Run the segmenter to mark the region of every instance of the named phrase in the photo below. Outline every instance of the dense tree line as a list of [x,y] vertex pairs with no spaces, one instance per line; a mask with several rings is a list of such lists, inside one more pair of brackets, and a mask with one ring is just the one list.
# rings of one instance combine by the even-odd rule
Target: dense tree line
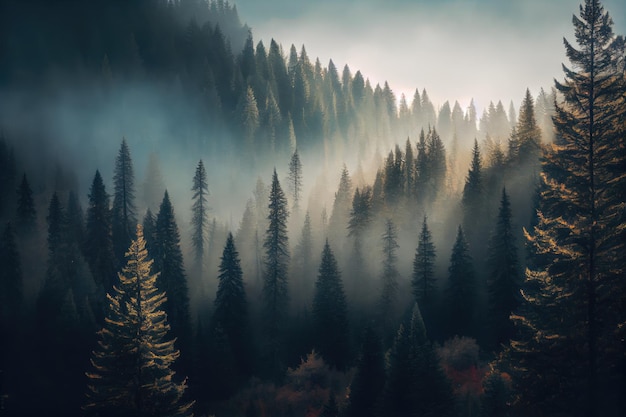
[[[552,93],[525,91],[519,110],[492,103],[479,120],[472,104],[466,111],[447,102],[436,111],[425,90],[416,92],[410,104],[403,95],[398,101],[388,84],[372,87],[361,73],[310,62],[305,49],[290,48],[286,56],[274,40],[266,51],[239,22],[236,9],[225,2],[126,2],[118,35],[105,24],[73,28],[87,39],[99,38],[93,49],[49,39],[58,54],[49,60],[40,48],[27,57],[11,47],[0,50],[11,64],[0,70],[0,83],[36,82],[46,89],[55,66],[99,74],[97,84],[177,77],[192,97],[200,79],[209,115],[234,131],[251,165],[260,152],[284,153],[273,172],[264,167],[237,224],[213,215],[211,206],[219,197],[202,159],[186,170],[188,201],[172,199],[176,188],[165,189],[157,158],[150,157],[145,182],[134,181],[134,137],[123,138],[107,179],[96,169],[87,194],[59,166],[53,182],[29,166],[14,137],[0,136],[0,397],[5,414],[181,415],[202,414],[229,415],[422,416],[622,415],[624,378],[624,210],[626,82],[625,39],[612,33],[611,20],[598,0],[586,0],[574,22],[577,46],[564,42],[571,65]],[[337,191],[330,197],[304,185],[312,182],[306,156],[334,148],[354,151],[360,164],[369,155],[364,149],[374,143],[390,152],[376,159],[372,172],[341,170],[320,174],[320,183],[337,173]],[[43,13],[50,7],[37,1],[31,10],[1,6],[12,13],[30,13],[29,25],[42,23],[42,33],[53,32]],[[4,28],[35,48],[36,40],[12,23]],[[67,21],[86,12],[79,2],[69,2]],[[112,2],[96,2],[105,22],[113,16]],[[23,72],[37,61],[45,64],[39,73]],[[162,34],[147,24],[164,23]],[[190,212],[190,223],[179,223]]]

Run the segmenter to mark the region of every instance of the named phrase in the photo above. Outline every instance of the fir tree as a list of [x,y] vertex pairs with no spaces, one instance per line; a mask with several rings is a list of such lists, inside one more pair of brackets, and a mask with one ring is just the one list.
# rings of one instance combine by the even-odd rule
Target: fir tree
[[435,351],[427,337],[425,327],[417,304],[415,303],[410,321],[407,326],[401,325],[389,355],[389,367],[383,397],[383,415],[402,417],[428,415],[453,416],[453,400],[451,387],[441,368]]
[[219,282],[216,297],[214,303],[214,310],[212,324],[213,328],[219,327],[228,341],[232,356],[238,360],[233,364],[240,374],[249,370],[245,365],[248,361],[249,354],[247,346],[248,340],[246,340],[248,320],[248,307],[239,256],[232,234],[229,232],[221,259],[218,278]]
[[274,170],[269,198],[269,213],[267,218],[269,222],[264,241],[265,259],[263,295],[264,305],[264,322],[269,345],[269,360],[270,372],[277,377],[281,367],[279,355],[281,342],[283,335],[285,315],[288,307],[288,280],[287,273],[288,269],[289,253],[287,230],[287,220],[288,216],[287,201],[281,187],[275,170]]
[[187,416],[191,416],[193,403],[182,400],[187,384],[175,382],[172,366],[179,356],[179,352],[174,346],[174,340],[168,338],[169,328],[166,314],[162,307],[166,300],[166,293],[158,290],[156,284],[158,274],[150,274],[152,262],[148,258],[142,227],[137,226],[137,240],[133,240],[127,254],[127,264],[118,275],[119,283],[107,297],[109,302],[107,316],[104,326],[98,333],[99,339],[97,349],[93,352],[91,361],[93,369],[88,374],[87,404],[83,407],[87,413],[97,415]]
[[352,181],[346,166],[344,164],[342,171],[337,192],[335,193],[335,197],[333,207],[328,226],[329,231],[329,241],[337,243],[346,235],[340,231],[344,230],[348,222],[350,210],[352,193]]
[[129,149],[125,137],[121,143],[115,163],[114,176],[114,192],[113,203],[111,213],[112,235],[115,255],[118,264],[124,263],[123,262],[125,252],[129,245],[132,238],[133,232],[137,224],[135,202],[134,175],[132,162]]
[[115,266],[111,229],[111,214],[109,208],[109,197],[107,193],[100,172],[96,171],[90,190],[89,199],[89,205],[87,209],[84,254],[95,282],[99,288],[102,297],[104,300],[104,295],[112,289],[115,270]]
[[347,310],[347,304],[340,273],[337,264],[335,257],[326,240],[322,255],[318,278],[315,285],[315,293],[313,301],[313,318],[316,335],[315,339],[318,352],[330,366],[342,370],[347,368],[349,357],[349,342]]
[[191,222],[192,228],[192,245],[194,252],[194,259],[197,271],[202,275],[204,263],[205,247],[208,239],[209,213],[208,198],[209,194],[207,176],[202,160],[200,160],[197,165],[191,190],[193,193],[192,218]]
[[397,258],[396,251],[399,247],[397,240],[397,230],[395,225],[391,219],[386,219],[385,230],[382,236],[383,253],[383,269],[381,279],[381,290],[379,302],[379,307],[380,323],[383,330],[383,334],[388,334],[391,327],[395,321],[397,315],[398,287],[399,273],[397,269]]
[[436,253],[435,246],[432,240],[432,236],[427,224],[427,218],[424,216],[423,222],[413,263],[413,274],[411,282],[414,296],[416,300],[429,315],[431,313],[434,302],[436,286],[435,267]]
[[381,396],[385,383],[385,363],[383,350],[380,340],[378,336],[372,327],[367,327],[364,336],[360,355],[358,361],[355,375],[350,386],[350,392],[349,403],[346,414],[349,417],[373,417],[378,416],[378,410]]
[[463,227],[467,235],[468,239],[472,244],[477,237],[479,220],[484,211],[484,184],[482,159],[478,143],[475,139],[472,151],[472,158],[469,170],[466,178],[462,196],[463,220]]
[[469,252],[469,247],[461,226],[459,226],[455,243],[452,250],[450,261],[448,281],[445,291],[445,304],[448,316],[448,331],[449,335],[470,336],[472,333],[472,325],[475,312],[476,282],[472,259]]
[[541,132],[535,118],[534,101],[528,88],[520,109],[518,122],[515,129],[515,135],[517,142],[517,163],[522,164],[530,163],[533,168],[538,168],[539,160],[541,152]]
[[289,177],[288,175],[289,190],[292,196],[293,200],[293,212],[296,213],[299,211],[302,189],[302,166],[298,152],[297,148],[293,154],[290,161],[289,166]]
[[512,373],[515,386],[519,393],[518,404],[521,412],[528,414],[560,412],[572,416],[622,415],[624,411],[623,392],[625,376],[615,365],[623,361],[625,329],[624,239],[623,197],[616,190],[624,189],[624,92],[623,71],[619,66],[624,54],[623,38],[613,36],[612,20],[598,0],[587,0],[573,20],[579,50],[565,39],[565,48],[572,67],[563,66],[566,81],[555,83],[564,102],[557,103],[555,119],[556,141],[544,155],[542,182],[537,225],[529,238],[535,255],[535,266],[526,273],[521,306],[513,318],[519,333],[511,343],[504,362],[507,370]]
[[515,236],[511,222],[512,216],[509,198],[503,187],[496,228],[491,238],[489,246],[487,287],[488,293],[489,319],[491,323],[492,342],[497,346],[507,342],[513,334],[512,327],[509,317],[517,308],[519,297],[519,291],[521,283],[521,268],[519,263]]
[[25,173],[24,172],[20,185],[17,190],[16,226],[19,232],[25,234],[29,234],[35,231],[36,227],[36,212],[32,190],[29,184]]
[[[157,283],[159,290],[165,292],[167,296],[163,306],[171,326],[172,333],[180,342],[180,346],[187,352],[190,346],[191,328],[187,279],[185,275],[182,251],[180,247],[180,237],[175,218],[173,207],[170,201],[168,192],[166,190],[156,220],[155,247],[153,251],[154,270],[160,273]],[[188,353],[184,353],[183,361],[186,361]]]

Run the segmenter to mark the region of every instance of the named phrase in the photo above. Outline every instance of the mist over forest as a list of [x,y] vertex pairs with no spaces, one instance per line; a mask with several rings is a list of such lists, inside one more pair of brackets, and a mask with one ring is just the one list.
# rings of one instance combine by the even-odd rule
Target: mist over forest
[[412,95],[396,94],[390,82],[374,83],[358,68],[320,60],[305,46],[258,40],[235,5],[223,0],[27,1],[0,0],[0,379],[0,415],[197,416],[622,416],[626,411],[625,289],[626,49],[623,35],[613,33],[611,15],[598,0],[585,0],[573,18],[573,31],[562,34],[568,62],[536,92],[522,87],[516,99],[505,103],[495,98],[479,112],[473,100],[465,108],[456,100],[433,102],[428,92],[438,86],[416,86]]

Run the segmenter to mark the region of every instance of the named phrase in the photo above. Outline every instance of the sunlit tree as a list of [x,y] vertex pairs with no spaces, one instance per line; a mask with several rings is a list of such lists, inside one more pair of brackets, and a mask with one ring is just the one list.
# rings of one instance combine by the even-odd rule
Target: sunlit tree
[[183,396],[187,387],[185,382],[176,382],[175,373],[171,368],[180,355],[174,344],[174,339],[169,339],[169,326],[163,306],[167,298],[163,291],[158,290],[156,283],[158,274],[151,274],[152,261],[148,259],[142,228],[138,225],[136,239],[132,243],[126,255],[127,263],[119,275],[119,282],[114,287],[112,293],[107,295],[108,305],[104,327],[98,332],[99,340],[91,358],[92,369],[86,374],[88,379],[87,402],[83,408],[90,415],[192,416],[193,402],[184,401]]

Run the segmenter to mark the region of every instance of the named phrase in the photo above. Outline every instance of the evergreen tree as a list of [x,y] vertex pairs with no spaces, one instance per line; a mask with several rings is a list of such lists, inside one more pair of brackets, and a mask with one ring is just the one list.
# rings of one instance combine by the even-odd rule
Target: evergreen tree
[[378,416],[378,411],[380,399],[385,383],[385,363],[383,350],[380,340],[378,336],[372,327],[367,327],[364,337],[355,375],[350,386],[350,392],[349,403],[346,413],[347,417],[373,417]]
[[437,131],[433,128],[432,130],[429,130],[426,140],[427,140],[427,158],[429,177],[427,193],[429,197],[430,201],[434,201],[438,196],[440,191],[444,189],[446,174],[446,154],[444,145]]
[[106,293],[111,291],[115,272],[115,266],[112,238],[111,225],[111,214],[109,208],[109,197],[107,193],[100,172],[96,171],[90,190],[89,199],[89,205],[87,209],[86,227],[84,249],[84,254],[95,282],[99,289],[103,300]]
[[448,320],[447,332],[451,336],[468,336],[472,335],[472,326],[475,313],[476,282],[472,259],[469,252],[469,247],[461,226],[459,226],[455,243],[452,250],[450,261],[448,281],[445,291],[445,305],[447,310]]
[[158,274],[150,274],[152,262],[148,258],[142,227],[137,226],[137,240],[133,240],[127,254],[127,264],[119,275],[119,287],[115,286],[112,294],[107,295],[109,303],[107,317],[103,328],[98,332],[99,340],[97,348],[93,353],[91,361],[93,368],[87,375],[89,381],[87,393],[88,401],[84,408],[87,413],[96,415],[191,416],[193,403],[182,400],[187,384],[175,382],[171,367],[179,356],[179,351],[174,348],[174,339],[168,339],[169,327],[166,314],[162,307],[166,300],[166,293],[158,290],[156,284]]
[[265,258],[263,296],[264,304],[264,323],[269,346],[268,348],[270,372],[277,377],[281,367],[279,354],[283,335],[285,314],[287,313],[288,301],[288,280],[287,273],[288,269],[289,253],[287,226],[288,211],[286,198],[278,180],[278,176],[274,170],[269,198],[269,210],[268,219],[269,223],[264,240]]
[[191,222],[192,228],[192,244],[194,251],[194,259],[197,271],[202,276],[204,264],[205,246],[208,239],[209,213],[208,198],[209,194],[207,176],[202,160],[200,160],[197,165],[191,190],[193,193],[192,218]]
[[439,416],[453,416],[453,400],[451,388],[441,368],[435,351],[427,337],[425,327],[417,304],[415,304],[410,321],[407,326],[401,325],[399,329],[392,348],[389,354],[389,365],[383,397],[383,411],[381,415],[385,415],[401,417],[434,415]]
[[381,290],[379,302],[379,308],[380,322],[384,335],[388,334],[390,329],[394,325],[397,314],[398,288],[399,273],[397,269],[397,258],[396,251],[399,247],[397,240],[397,230],[395,225],[391,219],[386,219],[385,230],[382,236],[383,253],[383,268],[381,280]]
[[404,188],[404,194],[407,198],[413,196],[414,192],[414,186],[416,178],[416,168],[412,145],[408,137],[405,146],[405,154],[404,152],[405,160],[403,166]]
[[253,152],[258,149],[255,140],[260,123],[258,106],[257,105],[257,101],[254,95],[254,92],[251,87],[248,87],[244,97],[242,97],[240,106],[241,122],[244,130],[245,138],[245,146]]
[[24,172],[20,185],[17,190],[16,226],[19,232],[25,234],[30,234],[36,230],[36,212],[32,190],[29,184],[25,173]]
[[293,212],[296,213],[299,211],[302,189],[302,166],[298,152],[297,148],[292,155],[289,165],[289,174],[288,178],[289,184],[289,190],[292,196],[293,200]]
[[[17,321],[23,298],[23,283],[22,272],[19,254],[15,239],[15,233],[11,224],[7,223],[0,238],[0,282],[0,330],[3,340],[0,344],[0,352],[4,353],[4,349],[13,336],[9,330],[17,328]],[[7,356],[2,355],[2,363]]]
[[232,364],[240,374],[249,371],[245,365],[248,361],[249,354],[247,345],[248,307],[243,279],[243,275],[240,263],[239,254],[235,246],[234,238],[229,232],[221,259],[218,278],[219,282],[216,297],[214,303],[214,310],[212,323],[213,329],[220,327],[229,344],[232,356],[236,358],[236,362]]
[[619,66],[624,54],[623,38],[613,36],[612,20],[598,0],[587,0],[573,19],[578,50],[565,39],[565,48],[572,67],[564,67],[565,81],[555,83],[564,101],[556,104],[556,141],[544,155],[542,183],[537,225],[530,237],[535,265],[526,275],[521,306],[514,318],[519,335],[511,343],[504,362],[507,370],[512,373],[520,411],[527,414],[560,413],[575,416],[623,415],[625,376],[615,365],[623,362],[625,329],[624,238],[623,193],[624,173],[624,93],[623,70]]
[[482,160],[477,140],[475,140],[472,152],[472,158],[469,170],[466,178],[462,196],[463,220],[463,227],[467,235],[468,240],[473,244],[478,237],[479,229],[478,231],[479,220],[484,211],[484,184]]
[[160,273],[157,282],[158,289],[167,294],[163,307],[170,323],[172,334],[179,340],[181,348],[185,349],[182,359],[187,362],[188,351],[190,347],[191,327],[189,308],[189,299],[187,279],[185,275],[182,251],[180,247],[180,236],[176,222],[173,207],[170,201],[168,192],[166,190],[156,220],[156,229],[153,254],[154,264],[154,270]]
[[348,366],[349,354],[349,333],[347,313],[347,303],[340,274],[335,257],[326,240],[322,255],[318,278],[315,285],[315,293],[313,301],[313,314],[314,326],[316,334],[315,339],[317,350],[329,366],[342,370]]
[[518,122],[515,129],[515,135],[517,142],[517,151],[518,153],[516,162],[520,164],[525,164],[530,163],[533,168],[538,168],[539,160],[541,152],[541,132],[535,118],[534,101],[528,88],[520,109]]
[[144,179],[142,186],[143,190],[143,201],[145,208],[153,210],[157,209],[163,194],[166,189],[161,171],[158,157],[156,152],[151,152],[149,157]]
[[150,254],[150,252],[154,253],[156,248],[155,249],[156,233],[156,218],[149,207],[145,212],[144,218],[142,222],[144,237],[146,244],[146,248]]
[[129,149],[125,137],[122,141],[115,163],[114,176],[114,189],[113,204],[111,210],[111,215],[112,235],[115,255],[118,266],[123,263],[125,251],[129,246],[137,221],[136,216],[135,199],[134,178],[133,167]]
[[294,288],[293,295],[298,298],[293,300],[299,305],[304,306],[310,300],[313,293],[314,281],[313,252],[313,234],[310,215],[307,210],[305,217],[300,239],[294,251],[294,255],[293,259],[296,272],[293,276]]
[[328,226],[329,232],[329,240],[337,245],[346,234],[340,232],[347,226],[349,217],[352,193],[352,181],[346,166],[344,164],[342,171],[337,192],[335,193],[335,197],[333,207]]
[[496,228],[491,238],[489,246],[487,288],[488,292],[489,318],[491,326],[492,342],[497,346],[508,342],[512,335],[512,322],[508,319],[512,312],[516,311],[519,299],[519,291],[521,283],[521,268],[519,263],[515,235],[511,222],[512,216],[509,198],[503,187]]
[[413,263],[413,269],[412,284],[413,294],[416,300],[423,308],[427,314],[431,314],[434,302],[436,287],[435,267],[436,253],[435,246],[432,240],[432,236],[427,224],[427,218],[424,216],[423,222]]

